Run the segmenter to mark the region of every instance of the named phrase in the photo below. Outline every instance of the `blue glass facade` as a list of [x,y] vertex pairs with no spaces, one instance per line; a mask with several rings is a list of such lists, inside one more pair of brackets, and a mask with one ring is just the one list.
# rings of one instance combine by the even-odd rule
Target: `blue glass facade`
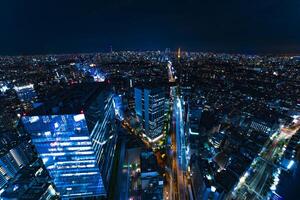
[[158,138],[162,136],[162,132],[165,118],[165,96],[163,88],[135,88],[135,108],[136,114],[140,119],[143,125],[143,128],[147,137],[149,141],[153,142],[157,140]]
[[[88,126],[91,131],[90,136],[92,140],[92,146],[95,151],[97,163],[98,163],[105,188],[109,188],[109,184],[112,171],[112,167],[113,163],[117,140],[117,132],[115,120],[115,112],[113,104],[113,95],[110,93],[105,93],[102,95],[98,96],[98,100],[90,106],[86,115],[87,121],[89,125]],[[101,102],[103,103],[96,103]]]
[[122,121],[124,118],[124,113],[123,109],[122,96],[120,95],[114,95],[113,100],[113,104],[115,112],[115,115],[118,119]]
[[135,94],[134,99],[135,97],[135,111],[138,116],[142,117],[142,90],[137,88],[134,89]]
[[[151,135],[153,134],[149,133],[149,108],[150,110],[149,105],[149,100],[150,90],[146,90],[145,88],[144,93],[144,104],[143,102],[144,106],[144,127],[145,131],[149,138],[149,134],[150,135]],[[152,140],[152,136],[150,136],[150,137]]]
[[59,192],[62,198],[68,198],[85,197],[105,195],[106,191],[102,179],[96,157],[97,152],[93,147],[93,142],[89,132],[85,116],[84,114],[67,114],[63,115],[24,116],[22,119],[24,126],[31,135],[32,141],[51,176],[58,192]]
[[30,153],[27,151],[29,150],[27,145],[25,144],[27,143],[22,143],[17,146],[9,150],[7,153],[0,157],[0,189],[11,179],[15,177],[18,171],[25,166],[29,164],[29,160],[31,160],[32,159]]

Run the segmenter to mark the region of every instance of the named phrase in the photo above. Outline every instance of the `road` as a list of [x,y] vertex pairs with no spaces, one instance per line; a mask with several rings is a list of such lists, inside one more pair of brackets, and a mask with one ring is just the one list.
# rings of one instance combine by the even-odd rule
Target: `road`
[[171,99],[173,99],[173,102],[171,110],[171,124],[170,128],[171,144],[171,150],[169,156],[171,158],[169,175],[170,189],[170,199],[179,199],[183,200],[187,199],[187,186],[185,174],[183,165],[185,160],[185,148],[181,145],[185,145],[184,130],[183,114],[182,105],[182,100],[176,93],[175,89],[171,91]]
[[[183,115],[184,111],[183,100],[177,93],[175,86],[171,91],[171,97],[172,101],[170,111],[170,128],[171,148],[167,153],[167,157],[169,162],[167,162],[165,168],[167,184],[164,188],[164,199],[170,200],[174,200],[181,199],[179,200],[193,199],[193,197],[189,197],[192,192],[188,188],[192,189],[187,180],[186,169],[186,160],[185,156],[186,150],[186,142],[184,126],[184,119]],[[125,119],[122,124],[123,128],[127,130],[130,134],[134,134],[140,137],[145,144],[149,147],[152,146],[141,136],[144,135],[140,133],[135,129],[130,126],[129,121]],[[122,172],[126,174],[129,170],[127,169]],[[125,195],[128,196],[128,194]]]
[[176,160],[176,164],[175,169],[177,172],[177,181],[179,198],[183,200],[186,199],[186,189],[187,189],[186,185],[184,172],[186,163],[185,154],[185,137],[184,128],[182,99],[181,98],[177,96],[175,101],[174,104],[174,110],[173,115],[174,115],[173,119],[175,123],[176,139]]
[[233,196],[236,199],[247,199],[258,200],[265,199],[270,191],[270,187],[274,181],[273,175],[279,168],[276,163],[278,159],[280,159],[283,154],[285,144],[288,144],[289,140],[300,128],[300,119],[297,119],[294,123],[281,128],[275,133],[271,136],[269,141],[265,145],[257,158],[254,160],[249,169],[241,178],[237,186],[233,192]]

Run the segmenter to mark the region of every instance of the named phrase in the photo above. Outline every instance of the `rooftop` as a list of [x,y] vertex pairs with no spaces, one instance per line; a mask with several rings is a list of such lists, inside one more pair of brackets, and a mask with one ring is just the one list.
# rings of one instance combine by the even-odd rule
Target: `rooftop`
[[156,172],[158,170],[157,165],[156,157],[155,156],[153,152],[149,151],[143,151],[140,156],[141,160],[141,172],[143,173],[152,172]]
[[34,116],[37,115],[46,115],[69,114],[78,114],[82,112],[88,107],[95,97],[101,93],[104,89],[108,87],[108,84],[104,83],[99,83],[93,82],[95,83],[82,83],[78,84],[70,85],[61,90],[59,90],[54,94],[49,97],[47,101],[26,115]]
[[161,90],[169,86],[169,83],[168,82],[164,82],[160,81],[162,82],[145,82],[136,84],[135,88],[141,89],[156,90]]

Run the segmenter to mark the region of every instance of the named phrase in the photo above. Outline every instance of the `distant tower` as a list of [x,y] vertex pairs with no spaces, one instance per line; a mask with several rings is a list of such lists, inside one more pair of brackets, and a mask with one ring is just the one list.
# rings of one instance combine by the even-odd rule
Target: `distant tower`
[[177,53],[177,58],[180,59],[181,55],[181,49],[179,47]]

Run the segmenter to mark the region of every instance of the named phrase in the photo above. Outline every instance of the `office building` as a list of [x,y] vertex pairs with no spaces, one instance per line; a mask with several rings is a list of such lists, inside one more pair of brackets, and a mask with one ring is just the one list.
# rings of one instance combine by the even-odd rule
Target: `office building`
[[113,94],[106,83],[87,83],[85,84],[76,84],[69,87],[51,97],[48,102],[37,108],[27,115],[22,117],[22,121],[26,129],[30,135],[39,155],[53,180],[55,186],[62,199],[81,197],[81,198],[99,196],[106,196],[109,185],[117,137],[115,124],[113,102]]
[[16,175],[13,180],[9,181],[6,187],[0,191],[0,200],[12,200],[16,199],[25,200],[29,200],[33,199],[42,200],[58,199],[58,196],[51,182],[49,175],[41,162],[38,158],[36,161],[25,167],[20,170]]
[[28,102],[34,101],[37,97],[36,93],[34,89],[34,85],[32,84],[27,84],[29,85],[15,86],[14,89],[16,92],[19,99],[23,102],[25,101]]
[[154,142],[161,138],[165,119],[165,109],[166,101],[164,89],[161,87],[155,87],[148,86],[144,87],[135,87],[135,108],[136,114],[142,124],[142,126],[146,136],[150,142]]
[[0,189],[5,186],[7,182],[11,179],[15,177],[15,176],[18,172],[20,170],[24,167],[29,164],[29,162],[32,158],[31,152],[28,146],[29,144],[25,142],[20,144],[19,144],[2,155],[0,155]]

